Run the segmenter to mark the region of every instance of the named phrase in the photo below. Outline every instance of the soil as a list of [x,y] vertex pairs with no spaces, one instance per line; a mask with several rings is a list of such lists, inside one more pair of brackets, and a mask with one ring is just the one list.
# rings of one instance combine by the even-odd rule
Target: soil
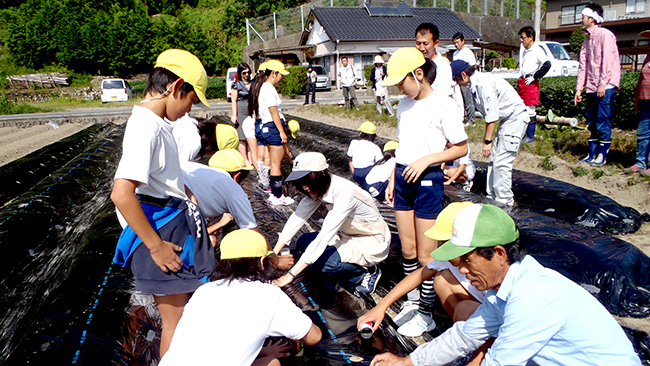
[[[622,205],[632,207],[642,213],[650,212],[650,180],[641,179],[635,184],[629,185],[630,176],[613,167],[606,170],[607,174],[595,180],[591,175],[575,177],[571,168],[576,165],[555,157],[551,158],[552,163],[558,167],[550,171],[542,168],[540,164],[543,158],[525,151],[520,151],[514,165],[515,169],[531,172],[574,184],[583,188],[595,191],[611,198]],[[27,127],[5,126],[0,126],[0,166],[1,166],[88,127],[93,122],[68,123],[61,124],[59,128],[55,129],[45,124],[41,125],[32,125]],[[326,115],[319,112],[313,106],[301,106],[294,108],[285,108],[284,112],[288,114],[345,128],[355,129],[365,120],[358,118],[345,118],[338,115]],[[619,236],[619,238],[636,246],[647,255],[650,255],[650,223],[645,223],[636,233]],[[642,330],[650,334],[650,318],[637,319],[616,317],[620,324],[628,327]],[[396,139],[396,128],[385,124],[378,126],[377,131],[378,136],[391,139]],[[471,142],[472,158],[477,161],[485,161],[479,154],[481,147],[478,142]]]

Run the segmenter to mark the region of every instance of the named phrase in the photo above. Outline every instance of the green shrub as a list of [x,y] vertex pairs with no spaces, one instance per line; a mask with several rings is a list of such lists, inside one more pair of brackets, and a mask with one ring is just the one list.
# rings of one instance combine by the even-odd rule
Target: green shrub
[[516,67],[516,62],[514,58],[504,58],[503,62],[503,66],[507,68],[508,69],[515,69]]
[[6,93],[3,92],[0,96],[0,115],[19,114],[29,113],[44,112],[44,111],[38,108],[24,103],[18,104],[13,101],[8,99]]
[[371,65],[365,65],[364,68],[364,74],[367,86],[372,84],[371,78],[371,74],[373,67],[374,69],[374,64],[369,64]]
[[284,76],[281,82],[277,87],[278,92],[288,97],[293,98],[300,93],[304,92],[307,81],[307,67],[303,66],[292,66],[287,69],[290,74]]
[[546,156],[543,160],[539,165],[541,168],[547,171],[551,171],[557,168],[557,167],[551,160],[550,156]]
[[603,175],[604,177],[604,171],[599,169],[595,169],[594,171],[593,169],[593,179],[596,179],[594,180],[601,178]]
[[147,80],[139,80],[135,81],[129,81],[130,86],[131,84],[133,96],[143,98],[144,96],[144,89],[147,83]]
[[206,93],[206,98],[213,99],[226,98],[226,77],[213,77],[208,79],[208,87]]
[[575,166],[577,167],[572,168],[573,175],[576,177],[585,175],[589,172],[584,167],[580,166]]

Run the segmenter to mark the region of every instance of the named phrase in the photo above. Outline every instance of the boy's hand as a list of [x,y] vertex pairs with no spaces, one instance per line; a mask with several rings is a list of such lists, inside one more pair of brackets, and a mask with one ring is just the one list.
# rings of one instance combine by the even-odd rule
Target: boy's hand
[[171,271],[176,272],[181,269],[183,263],[179,256],[174,252],[179,251],[183,249],[182,248],[170,242],[165,241],[161,241],[161,244],[157,246],[152,249],[150,249],[150,253],[155,263],[165,272]]
[[373,322],[373,331],[376,331],[379,327],[385,316],[385,311],[377,307],[375,307],[362,316],[357,320],[357,329],[360,330],[363,325],[368,322]]

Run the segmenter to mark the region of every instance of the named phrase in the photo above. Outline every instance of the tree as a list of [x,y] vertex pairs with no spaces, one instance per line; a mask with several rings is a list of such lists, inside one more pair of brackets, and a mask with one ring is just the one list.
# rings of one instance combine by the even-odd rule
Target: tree
[[570,47],[571,51],[577,54],[579,54],[582,46],[587,37],[587,35],[581,27],[579,27],[572,32],[570,36]]

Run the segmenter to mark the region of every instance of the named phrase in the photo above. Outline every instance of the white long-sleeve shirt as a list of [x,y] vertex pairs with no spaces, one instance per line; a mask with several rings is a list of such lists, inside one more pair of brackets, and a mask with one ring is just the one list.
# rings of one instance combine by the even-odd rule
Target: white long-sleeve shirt
[[369,193],[365,191],[352,182],[336,175],[332,175],[332,180],[329,189],[319,201],[306,197],[301,200],[295,212],[288,220],[279,236],[280,241],[288,244],[316,210],[324,203],[329,211],[323,222],[320,232],[303,254],[299,260],[307,264],[312,264],[320,257],[328,245],[342,244],[337,249],[341,257],[341,261],[367,266],[378,263],[387,257],[390,243],[390,231]]

